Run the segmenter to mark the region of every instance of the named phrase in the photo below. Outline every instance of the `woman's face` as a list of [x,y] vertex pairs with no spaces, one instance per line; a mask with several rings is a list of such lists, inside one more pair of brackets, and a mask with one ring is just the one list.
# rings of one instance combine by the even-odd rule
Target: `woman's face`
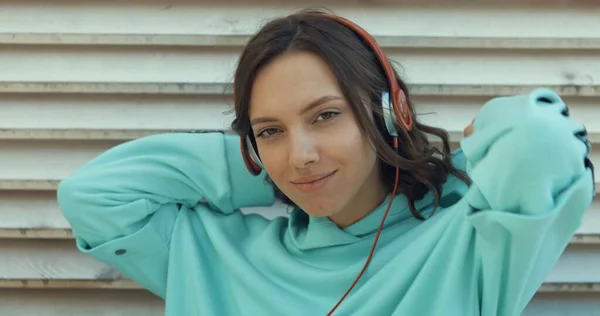
[[250,104],[250,120],[262,162],[268,174],[281,191],[308,214],[319,217],[327,216],[341,226],[346,226],[361,218],[382,202],[386,192],[378,171],[376,154],[368,138],[357,125],[352,108],[345,99],[333,73],[325,62],[319,56],[304,52],[286,53],[277,58],[259,72],[252,89]]

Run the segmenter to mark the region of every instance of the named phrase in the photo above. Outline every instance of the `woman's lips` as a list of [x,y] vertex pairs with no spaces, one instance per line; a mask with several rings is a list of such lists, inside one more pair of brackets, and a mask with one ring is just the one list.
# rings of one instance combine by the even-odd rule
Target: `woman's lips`
[[336,171],[314,175],[313,176],[300,178],[290,182],[295,186],[295,188],[302,192],[306,193],[310,193],[315,192],[324,188],[328,184],[332,177],[336,174],[337,170]]

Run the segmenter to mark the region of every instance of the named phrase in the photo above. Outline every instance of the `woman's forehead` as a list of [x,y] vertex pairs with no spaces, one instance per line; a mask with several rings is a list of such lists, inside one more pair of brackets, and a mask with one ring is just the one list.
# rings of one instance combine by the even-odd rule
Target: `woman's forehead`
[[251,92],[250,107],[250,116],[263,114],[270,112],[297,110],[307,106],[316,100],[325,96],[344,97],[335,76],[326,62],[317,55],[309,53],[298,52],[283,55],[275,59],[258,73]]

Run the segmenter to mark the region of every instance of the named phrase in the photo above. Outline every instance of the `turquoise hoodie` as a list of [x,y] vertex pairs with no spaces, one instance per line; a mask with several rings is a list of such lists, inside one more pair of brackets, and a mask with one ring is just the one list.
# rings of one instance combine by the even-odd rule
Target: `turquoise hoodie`
[[[117,146],[100,155],[62,182],[58,190],[58,202],[73,229],[78,250],[113,267],[165,300],[167,315],[325,315],[337,302],[361,270],[388,201],[358,222],[342,230],[326,218],[314,218],[297,209],[288,216],[269,220],[255,214],[241,214],[240,208],[272,205],[275,201],[273,188],[261,176],[253,177],[246,170],[241,158],[238,137],[217,133],[191,134],[179,133],[149,136]],[[474,134],[461,142],[461,149],[453,154],[454,164],[468,172],[474,183],[469,187],[452,176],[444,185],[441,207],[426,222],[412,218],[403,195],[396,196],[373,259],[365,274],[334,315],[457,315],[519,315],[553,267],[578,227],[594,196],[593,171],[586,157],[589,152],[583,126],[570,120],[564,102],[550,90],[538,89],[529,94],[496,98],[485,104],[474,123]],[[430,193],[416,205],[427,216],[432,213],[432,197]]]

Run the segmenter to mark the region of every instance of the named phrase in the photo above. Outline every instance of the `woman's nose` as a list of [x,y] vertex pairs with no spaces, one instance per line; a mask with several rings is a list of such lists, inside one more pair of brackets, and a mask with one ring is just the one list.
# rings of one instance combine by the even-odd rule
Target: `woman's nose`
[[307,168],[310,164],[318,162],[319,158],[319,153],[316,144],[316,140],[309,135],[297,134],[290,138],[290,146],[289,161],[291,166],[295,168],[300,169]]

